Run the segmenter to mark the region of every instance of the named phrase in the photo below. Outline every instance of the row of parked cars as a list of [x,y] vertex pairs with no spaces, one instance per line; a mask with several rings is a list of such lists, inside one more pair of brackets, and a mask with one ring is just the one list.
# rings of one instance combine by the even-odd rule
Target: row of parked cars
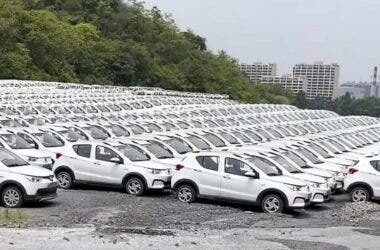
[[284,209],[301,208],[328,201],[335,192],[349,192],[352,201],[359,202],[380,198],[380,127],[378,118],[359,116],[342,117],[330,111],[316,110],[301,110],[291,105],[256,105],[240,104],[218,95],[167,92],[161,89],[115,87],[19,81],[5,82],[0,85],[0,120],[0,191],[3,205],[7,207],[20,207],[24,202],[48,200],[56,197],[58,188],[69,189],[77,183],[116,186],[133,195],[142,195],[149,190],[173,189],[180,202],[192,202],[201,197],[251,203],[260,206],[265,213],[281,213]]

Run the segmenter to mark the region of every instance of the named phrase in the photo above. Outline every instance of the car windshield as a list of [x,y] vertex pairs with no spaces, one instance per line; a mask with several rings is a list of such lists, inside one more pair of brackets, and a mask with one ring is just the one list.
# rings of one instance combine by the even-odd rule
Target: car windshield
[[343,145],[333,140],[329,140],[330,143],[341,151],[344,152],[346,152],[347,151]]
[[335,154],[338,154],[341,153],[332,146],[328,143],[324,141],[320,141],[319,143],[320,143],[327,148],[332,152]]
[[105,126],[109,129],[111,129],[112,133],[117,137],[124,137],[129,136],[129,135],[128,131],[122,128],[121,126],[110,124],[111,125],[107,125]]
[[180,154],[184,154],[192,151],[191,147],[185,142],[177,138],[170,138],[172,139],[165,140],[165,144],[166,143],[172,147],[174,149]]
[[129,124],[131,125],[126,125],[126,127],[128,127],[133,133],[138,135],[144,133],[145,131],[144,129],[139,126],[134,124]]
[[82,140],[86,140],[88,139],[84,136],[78,133],[71,130],[64,130],[57,132],[67,140],[70,142],[76,142],[81,139]]
[[312,167],[308,166],[306,161],[304,160],[298,155],[290,151],[286,151],[285,153],[284,151],[284,156],[289,158],[292,161],[298,165],[299,167],[304,168],[310,168]]
[[258,142],[261,142],[262,140],[262,138],[254,132],[247,130],[245,131],[244,131],[249,137]]
[[10,148],[15,149],[28,149],[33,148],[29,143],[19,136],[15,134],[1,134],[0,136],[7,144]]
[[133,161],[145,161],[150,160],[150,158],[148,154],[138,147],[134,145],[127,144],[125,145],[116,146],[117,149],[130,160]]
[[239,144],[239,141],[234,137],[230,134],[226,132],[220,132],[219,135],[221,136],[231,144]]
[[315,155],[310,151],[302,147],[300,147],[296,149],[296,153],[297,152],[303,155],[308,159],[314,164],[317,164],[324,163],[318,159],[316,155]]
[[252,157],[247,159],[250,162],[254,164],[254,166],[258,168],[266,174],[266,175],[271,176],[277,176],[282,175],[281,171],[273,164],[269,161],[263,158],[257,157]]
[[155,141],[149,141],[149,144],[144,145],[147,149],[149,151],[159,159],[165,159],[172,158],[174,157],[171,151],[166,147],[160,143],[159,143]]
[[270,158],[272,159],[287,170],[289,172],[294,174],[299,173],[303,173],[299,169],[292,165],[292,163],[291,163],[283,157],[278,155],[275,155]]
[[327,151],[318,145],[314,143],[311,143],[310,146],[311,148],[323,157],[326,158],[332,158],[331,154],[330,156],[329,153]]
[[28,162],[27,162],[20,157],[13,153],[3,148],[0,148],[0,162],[2,162],[5,166],[10,167],[16,167],[29,165]]
[[207,140],[211,142],[214,146],[219,147],[223,147],[227,145],[218,137],[214,135],[209,133],[205,133],[204,135]]
[[245,143],[249,143],[252,141],[248,138],[250,137],[248,137],[242,133],[236,131],[234,132],[233,133],[234,137],[235,136]]
[[104,140],[108,138],[109,137],[105,132],[98,128],[94,126],[89,126],[91,127],[84,127],[83,129],[88,132],[90,133],[91,137],[93,137],[93,139],[97,139]]
[[206,150],[211,149],[210,145],[207,142],[200,138],[196,136],[191,135],[191,136],[186,137],[187,139],[199,149],[202,150]]
[[52,134],[48,132],[43,132],[41,133],[33,133],[33,137],[34,136],[41,142],[44,147],[59,147],[64,146],[64,142],[59,138],[53,134]]

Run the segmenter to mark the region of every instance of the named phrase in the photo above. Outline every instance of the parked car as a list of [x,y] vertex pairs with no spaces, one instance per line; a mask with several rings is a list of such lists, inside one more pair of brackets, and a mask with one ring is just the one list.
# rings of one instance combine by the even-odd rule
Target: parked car
[[145,154],[141,151],[133,148],[129,145],[124,145],[112,146],[99,142],[92,142],[75,143],[63,153],[58,153],[53,169],[61,188],[68,189],[72,187],[74,183],[80,183],[100,185],[116,186],[124,188],[129,194],[138,195],[143,195],[147,189],[152,189],[161,190],[170,187],[171,173],[170,169],[164,165],[150,160],[149,156]]
[[309,204],[312,195],[309,188],[306,183],[289,177],[283,176],[279,170],[270,166],[263,161],[248,155],[239,155],[226,152],[202,152],[200,153],[189,153],[181,163],[177,165],[172,178],[172,187],[176,192],[179,201],[188,203],[192,202],[199,197],[206,197],[218,199],[225,199],[233,201],[246,202],[261,206],[262,210],[267,213],[276,213],[281,212],[288,208],[302,208]]
[[344,190],[350,194],[351,201],[356,202],[363,202],[371,200],[380,199],[380,160],[379,156],[374,158],[364,158],[359,161],[356,165],[348,169],[348,174],[345,180],[344,186]]
[[22,206],[24,202],[33,201],[43,201],[56,198],[57,182],[52,171],[36,166],[31,165],[23,159],[12,152],[4,148],[0,148],[0,190],[2,203],[5,207],[12,208],[16,208]]

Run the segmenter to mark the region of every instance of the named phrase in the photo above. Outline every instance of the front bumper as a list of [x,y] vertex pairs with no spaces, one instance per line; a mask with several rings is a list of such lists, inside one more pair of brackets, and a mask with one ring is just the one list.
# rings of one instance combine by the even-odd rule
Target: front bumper
[[42,201],[49,200],[53,199],[57,197],[57,192],[58,184],[55,182],[54,182],[50,184],[49,185],[47,188],[44,188],[38,189],[35,195],[26,195],[25,200],[26,201]]
[[292,196],[292,199],[287,202],[289,202],[288,207],[289,208],[303,208],[309,205],[312,197],[312,193],[310,192],[297,192],[293,198]]
[[162,189],[170,189],[171,187],[171,176],[155,176],[149,181],[148,179],[148,189],[153,189],[157,190]]

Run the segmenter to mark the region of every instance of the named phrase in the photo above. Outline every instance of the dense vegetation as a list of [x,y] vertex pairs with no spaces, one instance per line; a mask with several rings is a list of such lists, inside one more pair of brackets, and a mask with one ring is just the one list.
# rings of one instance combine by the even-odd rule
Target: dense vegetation
[[295,97],[293,104],[300,108],[313,109],[324,109],[331,110],[341,115],[365,115],[377,117],[380,117],[380,98],[371,97],[360,99],[356,99],[351,97],[349,93],[348,93],[333,100],[328,100],[321,98],[317,98],[313,100],[305,100],[305,93],[301,93]]
[[111,84],[129,86],[153,86],[176,90],[229,94],[232,98],[247,102],[291,103],[292,96],[280,89],[249,84],[248,79],[236,68],[237,62],[223,51],[215,55],[207,49],[206,40],[190,31],[180,31],[170,17],[161,13],[157,8],[146,10],[141,3],[133,1],[124,4],[121,0],[0,0],[0,78],[31,79],[51,81],[74,82],[97,84]]

